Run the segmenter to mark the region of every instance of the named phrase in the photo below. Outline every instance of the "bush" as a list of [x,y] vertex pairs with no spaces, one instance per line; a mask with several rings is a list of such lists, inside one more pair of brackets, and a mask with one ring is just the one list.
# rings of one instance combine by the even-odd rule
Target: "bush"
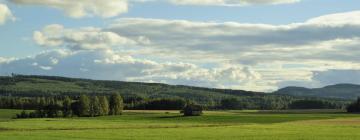
[[16,114],[16,117],[19,118],[28,118],[29,116],[25,110],[23,110],[20,114]]

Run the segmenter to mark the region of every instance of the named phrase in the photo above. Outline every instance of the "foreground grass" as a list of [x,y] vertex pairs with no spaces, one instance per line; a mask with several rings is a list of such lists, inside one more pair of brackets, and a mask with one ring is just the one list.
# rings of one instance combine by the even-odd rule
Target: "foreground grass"
[[[333,112],[322,112],[316,111],[306,112],[302,111],[282,112],[235,111],[213,112],[205,112],[205,116],[195,117],[181,117],[176,110],[165,114],[165,111],[129,111],[121,116],[115,116],[92,118],[49,119],[23,119],[15,120],[11,119],[0,122],[0,139],[12,140],[23,139],[31,140],[52,139],[80,140],[97,139],[138,139],[142,140],[171,139],[240,139],[258,140],[267,139],[286,139],[320,139],[329,140],[344,139],[360,139],[360,134],[356,133],[360,130],[360,116],[355,114],[348,114]],[[5,114],[13,113],[8,110],[0,110],[0,116],[10,116]]]

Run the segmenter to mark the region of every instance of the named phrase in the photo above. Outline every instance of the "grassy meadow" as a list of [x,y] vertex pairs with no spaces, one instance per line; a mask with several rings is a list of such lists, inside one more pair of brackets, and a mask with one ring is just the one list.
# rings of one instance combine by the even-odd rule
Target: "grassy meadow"
[[276,111],[207,111],[203,116],[191,117],[182,117],[178,111],[125,111],[122,116],[109,116],[93,118],[57,118],[51,119],[47,118],[41,119],[12,119],[14,114],[21,111],[15,110],[0,110],[0,140],[11,140],[76,140],[107,139],[111,140],[124,139],[154,140],[161,139],[187,140],[190,139],[202,140],[215,139],[232,139],[261,140],[265,139],[284,140],[292,139],[303,140],[311,139],[324,140],[355,140],[360,139],[360,115],[354,114],[347,114],[337,110],[316,110]]

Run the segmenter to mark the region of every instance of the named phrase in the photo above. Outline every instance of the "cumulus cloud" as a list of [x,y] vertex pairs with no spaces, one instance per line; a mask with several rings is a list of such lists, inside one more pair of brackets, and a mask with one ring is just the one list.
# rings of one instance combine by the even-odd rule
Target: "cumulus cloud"
[[0,57],[0,64],[3,63],[10,61],[6,58]]
[[[34,31],[33,38],[38,45],[48,47],[56,47],[61,46],[66,47],[73,50],[87,50],[104,49],[108,49],[114,46],[127,45],[133,45],[137,43],[136,41],[126,38],[112,32],[104,31],[100,29],[90,27],[78,29],[65,29],[62,25],[55,24],[49,25],[45,27],[40,31]],[[144,40],[139,40],[142,41]]]
[[300,0],[172,0],[171,2],[175,4],[182,5],[204,5],[223,6],[239,6],[256,5],[269,5],[286,4],[300,2]]
[[[356,11],[348,13],[331,15],[311,19],[303,23],[297,23],[285,25],[249,24],[230,22],[225,23],[203,22],[194,22],[182,20],[168,20],[152,19],[130,18],[120,19],[105,30],[120,34],[129,38],[135,39],[139,36],[144,36],[151,40],[150,46],[171,52],[178,52],[188,51],[188,54],[205,53],[216,57],[221,56],[227,59],[231,58],[231,61],[249,64],[270,61],[292,61],[299,60],[303,61],[322,60],[354,61],[357,57],[359,53],[348,51],[352,46],[359,45],[357,40],[360,36],[360,25],[352,20],[337,22],[330,22],[343,18],[355,20],[360,13]],[[350,53],[336,53],[340,50],[344,52],[346,50]],[[344,57],[331,57],[336,55]]]
[[12,13],[11,11],[7,6],[7,5],[0,3],[0,25],[2,25],[6,23],[6,22],[10,20],[10,21],[14,21],[15,19],[15,18]]
[[351,11],[353,12],[339,13],[322,16],[308,20],[307,23],[310,24],[314,24],[322,26],[336,26],[353,25],[360,25],[360,11]]
[[8,0],[11,2],[15,3],[19,5],[38,5],[50,7],[62,10],[69,16],[75,18],[79,18],[93,16],[98,16],[106,18],[111,17],[117,16],[128,11],[128,5],[127,0],[74,0],[21,0]]
[[315,86],[317,81],[312,79],[313,71],[325,71],[331,69],[356,69],[360,68],[359,58],[360,52],[358,47],[360,43],[360,25],[358,21],[359,11],[342,13],[327,15],[310,19],[302,23],[296,23],[284,25],[255,24],[251,24],[232,22],[221,23],[211,22],[195,22],[183,20],[172,20],[129,18],[119,19],[105,30],[120,34],[129,38],[135,38],[141,35],[151,39],[151,44],[145,46],[160,55],[168,57],[173,56],[182,60],[196,61],[198,63],[211,61],[215,63],[224,63],[248,65],[260,73],[262,78],[264,87],[273,86],[282,81],[313,81]]
[[[69,54],[66,58],[48,57],[46,63],[42,63],[35,61],[29,62],[29,66],[39,71],[53,72],[53,74],[65,72],[65,76],[76,76],[117,80],[152,82],[161,82],[165,83],[241,89],[253,89],[257,91],[275,90],[279,87],[292,84],[308,86],[318,86],[325,82],[315,79],[314,73],[337,69],[360,69],[360,53],[359,49],[360,43],[360,24],[356,21],[360,12],[355,11],[316,17],[304,22],[284,25],[252,24],[233,22],[220,23],[214,22],[195,22],[183,20],[172,20],[129,18],[118,19],[106,28],[95,28],[91,27],[71,29],[58,25],[48,25],[41,30],[35,32],[33,37],[36,43],[43,46],[67,49]],[[68,70],[61,67],[73,67],[77,64],[76,69]],[[21,62],[17,60],[10,63]],[[94,53],[98,51],[103,53]]]
[[[247,67],[236,66],[219,68],[205,68],[192,63],[178,62],[158,62],[146,59],[141,59],[130,56],[125,53],[106,50],[102,51],[80,51],[76,52],[64,50],[54,50],[41,53],[37,55],[11,61],[7,63],[0,63],[0,73],[3,74],[12,73],[29,74],[52,75],[56,75],[98,79],[136,81],[147,82],[162,82],[172,84],[178,84],[202,86],[220,87],[224,88],[235,87],[240,87],[255,80],[259,80],[260,75],[258,73]],[[252,87],[245,87],[248,89]]]

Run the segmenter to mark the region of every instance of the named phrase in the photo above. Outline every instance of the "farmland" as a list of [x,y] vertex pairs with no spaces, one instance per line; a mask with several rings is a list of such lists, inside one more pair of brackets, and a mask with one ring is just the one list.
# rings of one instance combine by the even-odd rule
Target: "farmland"
[[74,140],[97,139],[171,139],[247,139],[251,140],[270,139],[331,139],[359,139],[360,135],[358,131],[360,128],[360,116],[356,114],[348,114],[344,113],[340,110],[312,110],[308,111],[304,110],[286,111],[206,111],[203,116],[189,117],[182,117],[178,111],[125,111],[123,115],[119,116],[108,116],[92,118],[53,118],[31,119],[12,119],[11,116],[21,111],[15,110],[0,110],[0,139],[12,140],[23,139],[31,140],[48,139],[63,139]]

